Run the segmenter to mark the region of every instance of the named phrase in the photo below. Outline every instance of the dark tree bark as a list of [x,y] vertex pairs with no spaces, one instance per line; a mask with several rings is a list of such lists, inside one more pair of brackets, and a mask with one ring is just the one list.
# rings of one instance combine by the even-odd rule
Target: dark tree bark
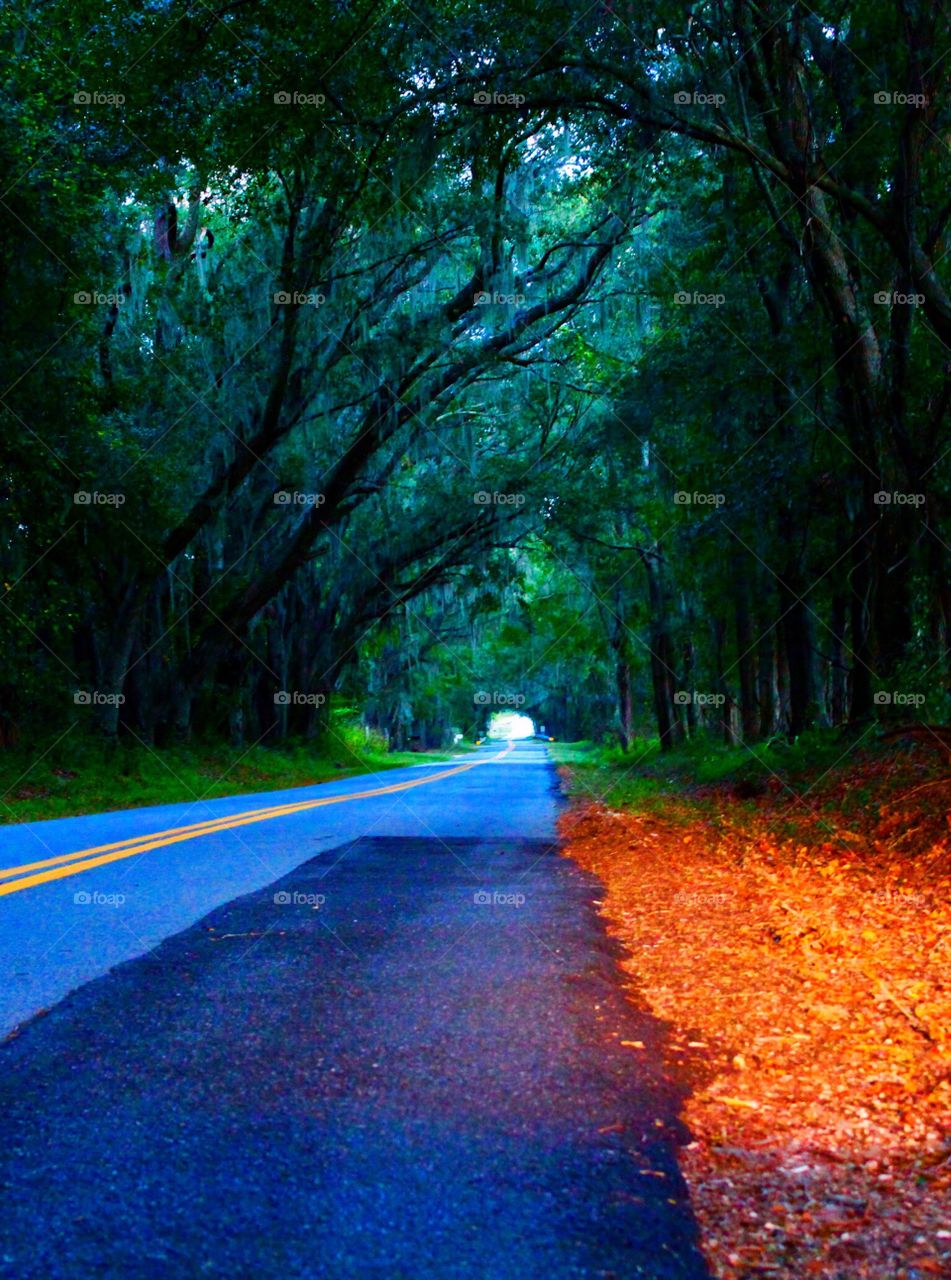
[[619,728],[619,736],[621,748],[625,752],[629,750],[634,740],[633,721],[632,681],[630,664],[622,657],[618,657],[615,668],[615,675]]
[[873,699],[871,657],[871,618],[872,594],[871,549],[867,539],[863,539],[854,547],[852,570],[850,577],[851,590],[850,601],[850,632],[851,666],[849,722],[856,724],[869,720],[873,713]]
[[772,736],[776,731],[777,726],[779,697],[777,684],[776,641],[776,629],[772,627],[763,627],[757,649],[757,682],[759,706],[759,736],[764,739]]
[[835,726],[843,724],[848,717],[848,670],[845,638],[848,624],[848,603],[844,594],[838,593],[833,597],[831,616],[832,647],[829,682],[830,686],[829,703],[831,723]]
[[740,694],[740,721],[743,741],[748,743],[755,740],[760,728],[760,720],[756,692],[756,647],[750,613],[747,582],[741,571],[742,566],[734,564],[734,605],[735,627]]
[[661,748],[665,752],[684,741],[684,731],[679,709],[674,700],[677,684],[674,667],[675,651],[670,632],[670,624],[663,578],[663,562],[659,551],[641,551],[641,558],[647,577],[650,626],[650,663],[654,706]]

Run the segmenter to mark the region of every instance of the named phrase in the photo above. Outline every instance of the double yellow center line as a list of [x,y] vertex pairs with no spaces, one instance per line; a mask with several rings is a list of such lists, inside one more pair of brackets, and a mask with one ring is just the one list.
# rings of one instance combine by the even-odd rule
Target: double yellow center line
[[414,780],[354,793],[262,808],[120,841],[13,867],[0,869],[0,897],[165,846],[263,821],[330,805],[394,794],[457,775],[479,766],[502,758],[514,748],[510,745],[488,760],[475,761]]

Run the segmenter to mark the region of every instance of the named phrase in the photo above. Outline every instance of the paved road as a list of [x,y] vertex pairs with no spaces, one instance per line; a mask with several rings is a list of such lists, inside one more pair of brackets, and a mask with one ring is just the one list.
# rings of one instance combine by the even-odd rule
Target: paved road
[[677,1094],[658,1066],[663,1027],[628,1004],[591,900],[598,887],[554,848],[555,780],[543,746],[488,747],[464,766],[430,766],[289,792],[0,829],[0,989],[7,1026],[51,1003],[0,1050],[0,1277],[141,1277],[704,1277],[675,1157]]
[[[349,842],[376,834],[425,837],[478,834],[550,839],[553,833],[552,781],[539,762],[544,748],[531,743],[509,748],[501,742],[452,764],[409,767],[318,786],[12,826],[0,826],[0,1035],[121,961],[138,956],[232,898],[270,884],[319,851],[337,848],[334,861],[344,856]],[[531,763],[533,787],[506,786],[502,803],[498,777],[514,778]],[[504,762],[506,775],[494,773]]]

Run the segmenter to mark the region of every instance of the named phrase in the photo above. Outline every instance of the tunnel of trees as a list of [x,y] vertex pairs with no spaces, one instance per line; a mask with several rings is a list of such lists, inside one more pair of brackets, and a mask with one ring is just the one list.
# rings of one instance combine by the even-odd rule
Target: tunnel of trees
[[947,281],[949,95],[938,51],[946,36],[941,6],[908,0],[824,4],[607,0],[592,6],[431,0],[410,7],[365,0],[110,3],[56,0],[2,7],[4,184],[0,205],[0,513],[0,740],[5,746],[73,723],[158,744],[209,732],[248,741],[317,734],[337,698],[400,746],[483,730],[492,711],[514,705],[554,735],[631,742],[648,730],[670,747],[699,732],[747,742],[819,727],[948,718],[949,295]]

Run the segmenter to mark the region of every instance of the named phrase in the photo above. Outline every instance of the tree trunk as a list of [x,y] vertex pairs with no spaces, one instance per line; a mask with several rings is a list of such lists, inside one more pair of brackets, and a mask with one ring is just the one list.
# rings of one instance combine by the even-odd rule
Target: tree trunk
[[[693,611],[691,607],[686,609],[684,617],[684,624],[687,630],[682,649],[682,663],[683,685],[686,690],[694,690],[695,656],[695,649],[693,639]],[[692,739],[696,736],[698,725],[696,704],[692,696],[683,708],[686,713],[686,732],[688,737]]]
[[871,550],[868,539],[862,539],[855,547],[853,553],[853,567],[851,575],[850,624],[851,654],[852,659],[849,722],[854,724],[866,721],[873,715],[873,702],[870,631],[872,579],[870,562]]
[[743,741],[748,743],[754,741],[760,729],[760,720],[756,694],[756,649],[745,582],[740,578],[737,565],[734,570],[735,593],[734,597],[737,658],[740,692],[740,722]]
[[874,568],[875,584],[874,611],[875,657],[874,668],[879,677],[887,680],[893,678],[912,639],[911,552],[913,537],[908,518],[903,509],[879,508],[880,519],[874,544],[875,562]]
[[95,644],[95,689],[86,693],[93,705],[93,722],[99,732],[109,739],[117,736],[122,706],[125,700],[124,686],[128,673],[133,645],[145,592],[135,582],[127,588],[105,624],[94,628]]
[[837,594],[833,597],[831,618],[832,648],[830,671],[830,690],[829,701],[830,717],[833,727],[844,723],[848,714],[848,674],[845,639],[848,616],[848,605],[845,595]]
[[623,751],[629,751],[633,741],[633,711],[631,669],[629,664],[623,657],[619,657],[615,669],[620,744]]
[[813,684],[813,668],[811,646],[812,639],[808,612],[804,604],[795,598],[790,602],[786,591],[782,590],[782,605],[784,613],[783,632],[789,676],[789,734],[791,739],[795,739],[815,722],[815,692]]
[[684,732],[678,706],[674,701],[676,678],[673,666],[674,648],[670,635],[665,593],[662,580],[662,561],[659,551],[642,553],[641,559],[647,575],[651,641],[650,645],[653,698],[661,749],[666,751],[684,741]]
[[778,709],[778,693],[777,682],[775,629],[764,628],[758,646],[758,669],[757,676],[759,707],[759,736],[764,739],[771,737],[776,732]]

